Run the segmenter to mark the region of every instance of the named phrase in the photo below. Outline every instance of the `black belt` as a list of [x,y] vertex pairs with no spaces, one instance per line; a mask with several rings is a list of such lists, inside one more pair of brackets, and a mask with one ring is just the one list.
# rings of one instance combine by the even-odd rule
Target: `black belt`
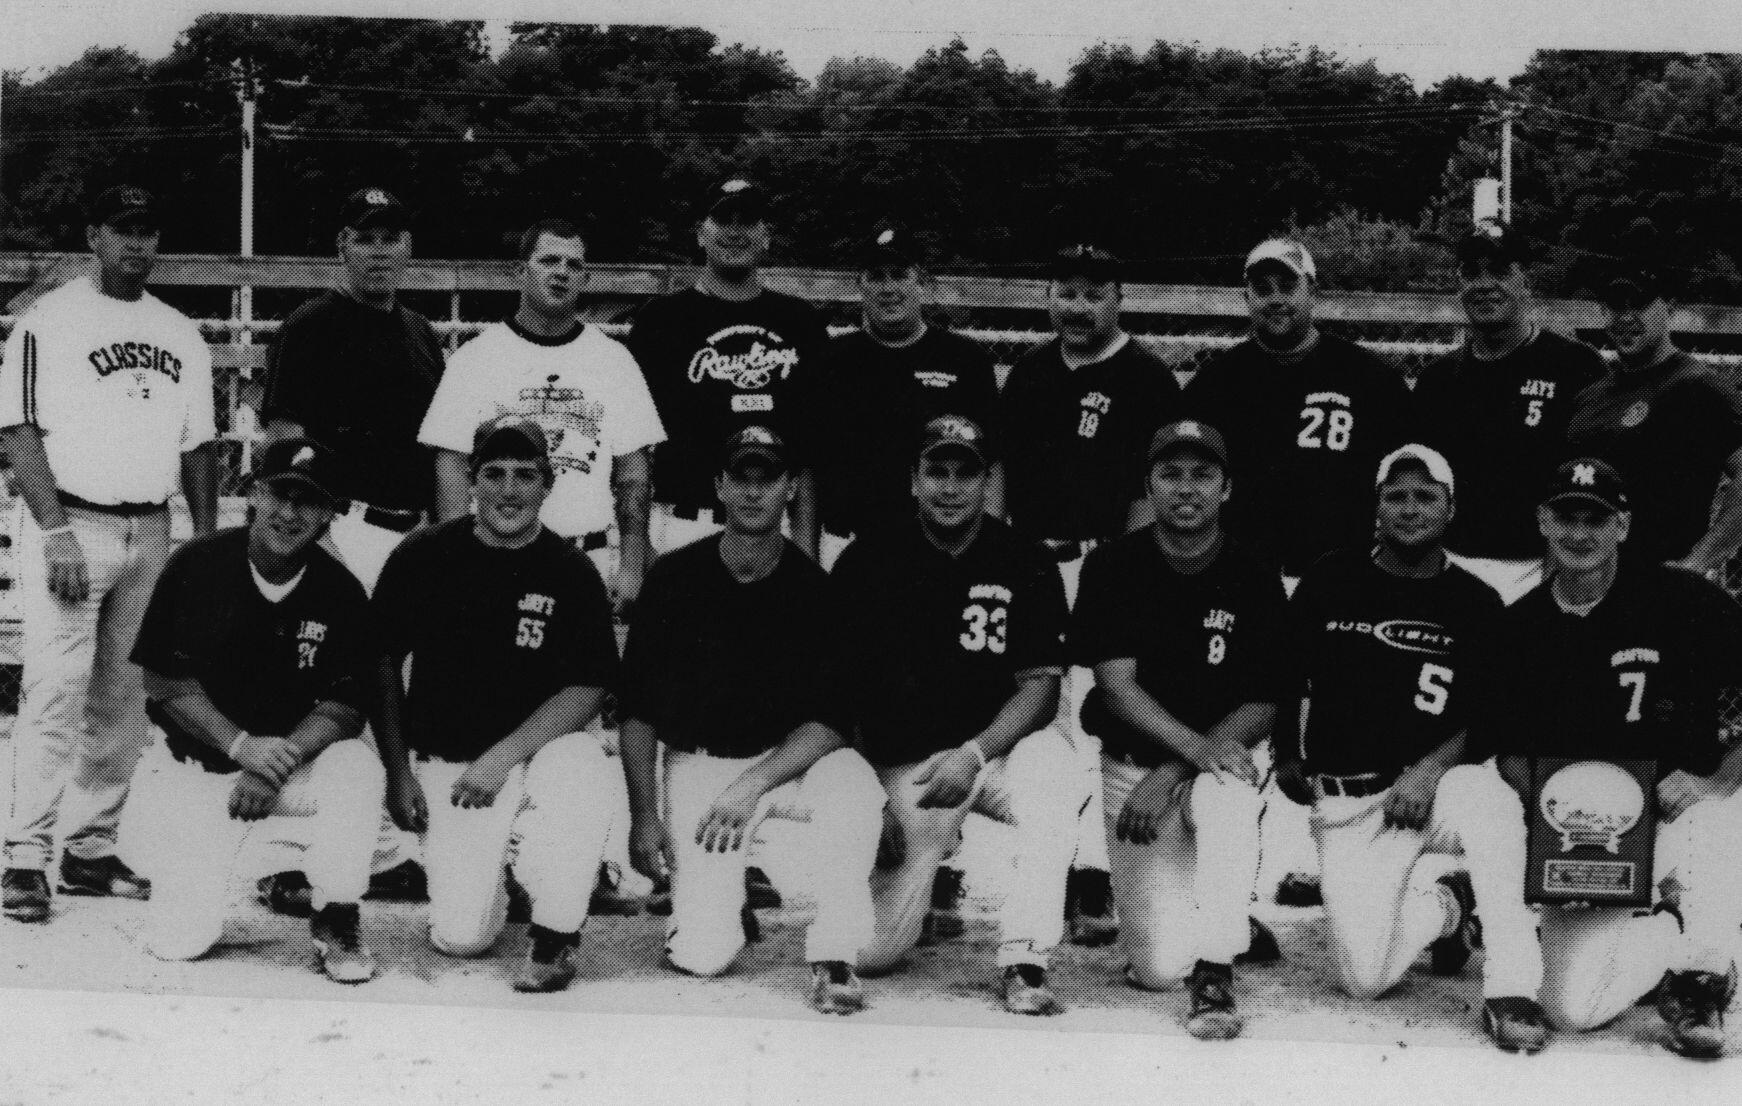
[[[363,506],[362,517],[363,521],[371,525],[401,533],[408,533],[422,523],[424,518],[423,512],[419,510],[403,510],[386,508],[365,504],[359,504]],[[360,505],[353,501],[353,506]]]
[[590,552],[604,549],[608,546],[607,532],[602,530],[575,537],[572,541],[581,552]]
[[65,491],[56,491],[59,502],[64,506],[120,517],[138,517],[156,513],[167,508],[167,502],[148,503],[139,503],[127,502],[116,504],[101,504],[89,501]]
[[1378,794],[1389,788],[1395,782],[1396,774],[1365,773],[1356,775],[1344,776],[1317,774],[1309,777],[1309,781],[1326,797],[1366,797]]

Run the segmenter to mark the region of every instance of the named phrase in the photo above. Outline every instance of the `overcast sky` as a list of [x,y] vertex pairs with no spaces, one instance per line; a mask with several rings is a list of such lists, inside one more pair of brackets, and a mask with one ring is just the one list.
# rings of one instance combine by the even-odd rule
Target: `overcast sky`
[[297,11],[330,14],[664,23],[705,26],[726,40],[782,51],[800,75],[810,78],[832,56],[875,55],[905,66],[922,52],[960,34],[975,53],[994,47],[1010,62],[1058,82],[1083,49],[1100,41],[1128,43],[1141,50],[1160,38],[1247,50],[1294,42],[1317,45],[1352,59],[1373,58],[1386,70],[1406,73],[1423,88],[1449,74],[1505,78],[1518,72],[1534,49],[1553,46],[1623,49],[1742,50],[1742,23],[1733,0],[1326,0],[1316,3],[1281,0],[957,0],[613,0],[203,0],[0,0],[5,18],[0,40],[0,67],[31,70],[61,66],[92,46],[126,45],[149,59],[166,54],[178,33],[203,11]]

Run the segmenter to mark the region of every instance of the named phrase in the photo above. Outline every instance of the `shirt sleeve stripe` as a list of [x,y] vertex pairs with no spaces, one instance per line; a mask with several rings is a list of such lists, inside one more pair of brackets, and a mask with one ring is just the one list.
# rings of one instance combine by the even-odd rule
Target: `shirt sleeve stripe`
[[21,412],[25,423],[29,425],[38,425],[36,397],[37,344],[34,333],[28,331],[23,335],[21,375],[23,394]]

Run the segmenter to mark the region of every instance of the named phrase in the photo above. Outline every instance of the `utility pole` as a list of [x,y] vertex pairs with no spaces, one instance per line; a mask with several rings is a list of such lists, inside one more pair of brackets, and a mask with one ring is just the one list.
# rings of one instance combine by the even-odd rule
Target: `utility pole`
[[[254,193],[255,189],[256,103],[259,89],[250,58],[238,58],[231,66],[241,110],[240,141],[240,204],[239,221],[240,255],[244,258],[254,257]],[[235,431],[242,441],[242,472],[252,472],[252,455],[256,428],[253,408],[243,402],[241,394],[233,394],[231,407],[235,414]],[[236,344],[245,346],[253,344],[251,325],[253,321],[252,285],[245,281],[237,290],[235,312],[239,327],[234,339]],[[253,387],[245,384],[236,391],[251,395]]]
[[1518,114],[1518,106],[1511,100],[1502,105],[1501,126],[1501,218],[1506,226],[1512,225],[1513,205],[1513,157],[1512,153],[1513,123]]

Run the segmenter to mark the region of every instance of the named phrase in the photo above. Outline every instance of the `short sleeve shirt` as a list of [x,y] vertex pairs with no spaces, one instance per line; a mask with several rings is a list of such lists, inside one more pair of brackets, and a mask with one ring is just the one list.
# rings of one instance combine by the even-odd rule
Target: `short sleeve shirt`
[[819,721],[845,735],[849,730],[839,662],[840,624],[827,576],[789,541],[772,573],[749,583],[737,581],[721,559],[719,534],[663,555],[649,572],[633,612],[618,703],[622,716],[648,722],[665,745],[683,751],[705,750],[717,756],[752,757],[772,749],[802,724]]
[[956,556],[935,547],[916,521],[854,541],[838,560],[832,577],[842,603],[848,666],[854,677],[854,699],[862,752],[876,766],[910,764],[974,737],[988,727],[1017,690],[1019,673],[1063,670],[1064,594],[1056,565],[999,520],[986,517],[973,541]]
[[564,338],[545,338],[522,331],[512,319],[489,326],[454,352],[421,427],[418,439],[426,445],[468,455],[475,429],[488,418],[514,413],[536,421],[548,436],[556,482],[542,508],[541,521],[559,535],[572,538],[604,530],[613,522],[612,460],[662,442],[666,435],[639,368],[623,344],[585,324]]
[[443,372],[443,352],[427,319],[398,302],[390,312],[370,307],[334,290],[307,301],[286,319],[268,352],[266,391],[262,418],[292,420],[333,451],[341,471],[339,496],[394,510],[422,510],[433,504],[433,462],[429,450],[417,441],[419,429]]
[[[1125,657],[1136,661],[1136,683],[1180,722],[1203,734],[1245,703],[1275,703],[1298,694],[1284,664],[1286,620],[1284,590],[1274,566],[1258,560],[1234,543],[1227,543],[1208,566],[1192,575],[1179,572],[1160,550],[1149,527],[1092,551],[1085,562],[1069,636],[1071,663],[1087,667]],[[1101,738],[1106,753],[1150,768],[1179,758],[1114,714],[1098,688],[1091,690],[1081,713],[1084,730]]]
[[1578,396],[1568,432],[1571,455],[1594,455],[1610,463],[1626,480],[1633,517],[1625,552],[1630,563],[1684,558],[1708,529],[1713,499],[1728,457],[1742,445],[1742,397],[1697,359],[1679,352],[1658,365],[1641,371],[1614,367]]
[[[164,678],[197,681],[207,698],[226,718],[252,735],[286,736],[320,703],[328,700],[366,713],[370,709],[379,656],[363,588],[347,569],[316,546],[301,578],[290,592],[274,603],[261,593],[247,559],[247,529],[235,528],[192,540],[173,554],[154,589],[131,654],[131,661]],[[240,769],[228,756],[181,729],[154,700],[146,705],[149,717],[163,730],[170,751],[218,773]]]
[[147,292],[134,302],[104,296],[92,278],[78,278],[41,297],[11,330],[0,366],[0,426],[33,425],[40,431],[49,466],[61,491],[104,505],[166,502],[179,487],[181,455],[210,441],[216,436],[211,358],[205,340],[191,320]]
[[552,696],[569,687],[610,687],[616,674],[617,654],[609,601],[592,561],[546,529],[529,545],[509,550],[486,546],[474,533],[474,519],[458,518],[407,539],[390,555],[372,599],[385,651],[395,657],[411,654],[412,667],[403,720],[406,744],[411,750],[454,762],[471,762],[521,725]]
[[799,465],[811,465],[827,342],[823,316],[803,299],[766,289],[748,301],[727,301],[692,288],[651,300],[635,315],[628,345],[646,377],[669,439],[655,455],[655,496],[658,501],[692,509],[712,506],[721,445],[733,431],[750,424],[767,425],[785,438]]

